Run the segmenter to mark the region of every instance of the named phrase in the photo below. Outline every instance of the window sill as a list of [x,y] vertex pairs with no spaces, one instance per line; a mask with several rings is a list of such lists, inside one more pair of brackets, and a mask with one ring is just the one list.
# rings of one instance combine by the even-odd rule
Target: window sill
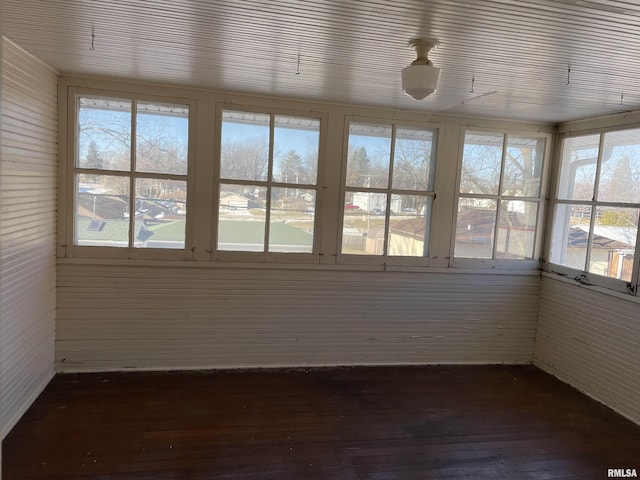
[[178,267],[194,268],[251,269],[296,270],[331,271],[356,271],[422,273],[476,274],[487,275],[509,275],[540,276],[540,269],[506,268],[462,268],[392,265],[318,264],[269,263],[265,262],[259,263],[235,261],[195,261],[173,260],[127,259],[99,258],[59,257],[56,263],[60,265],[98,265],[131,266]]
[[602,286],[582,283],[561,273],[550,271],[542,271],[541,274],[542,277],[551,279],[586,289],[592,291],[622,299],[635,303],[640,304],[640,297],[631,293],[627,293],[607,288]]

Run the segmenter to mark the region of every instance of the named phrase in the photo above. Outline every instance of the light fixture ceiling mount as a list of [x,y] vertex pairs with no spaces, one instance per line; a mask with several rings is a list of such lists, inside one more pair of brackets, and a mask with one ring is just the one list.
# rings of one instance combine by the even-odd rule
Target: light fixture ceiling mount
[[432,62],[428,58],[428,52],[440,43],[436,40],[431,38],[416,38],[409,41],[409,46],[413,47],[416,51],[417,57],[409,66],[402,69],[401,75],[403,92],[416,100],[422,100],[436,91],[440,73],[440,69],[433,66]]

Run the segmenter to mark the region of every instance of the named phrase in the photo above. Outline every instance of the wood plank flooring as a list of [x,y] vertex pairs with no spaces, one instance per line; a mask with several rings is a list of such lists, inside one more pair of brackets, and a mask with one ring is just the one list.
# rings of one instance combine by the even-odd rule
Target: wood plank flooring
[[635,468],[640,476],[640,427],[532,366],[441,366],[433,367],[372,367],[327,369],[58,375],[3,442],[3,480],[43,479],[54,480],[295,479],[379,480],[402,479],[516,479],[607,479],[607,468]]

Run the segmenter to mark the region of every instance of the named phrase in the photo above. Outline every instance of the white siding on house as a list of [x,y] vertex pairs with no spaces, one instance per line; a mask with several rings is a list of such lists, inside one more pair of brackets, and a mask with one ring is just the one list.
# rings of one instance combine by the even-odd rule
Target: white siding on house
[[58,371],[85,371],[102,370],[335,365],[458,363],[526,363],[532,361],[540,278],[535,275],[508,275],[293,269],[216,267],[76,264],[61,259],[58,264],[58,303],[56,365]]
[[0,439],[5,436],[49,381],[54,373],[55,296],[55,256],[57,161],[57,74],[11,42],[3,38],[2,79],[2,124],[0,178],[0,411]]
[[571,284],[566,281],[544,276],[542,283],[535,360],[537,366],[569,383],[636,422],[640,423],[640,313],[640,302],[598,292],[591,288]]

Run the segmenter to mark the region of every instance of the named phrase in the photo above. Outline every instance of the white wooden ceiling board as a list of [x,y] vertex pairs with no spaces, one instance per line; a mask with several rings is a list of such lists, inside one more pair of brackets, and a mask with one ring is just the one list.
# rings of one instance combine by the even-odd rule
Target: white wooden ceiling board
[[[105,76],[270,95],[283,95],[314,101],[331,101],[459,115],[518,119],[552,123],[639,109],[640,91],[636,80],[640,67],[640,5],[624,1],[540,0],[511,1],[497,0],[478,2],[441,0],[359,1],[340,0],[206,1],[180,0],[150,0],[143,2],[112,0],[41,1],[4,0],[4,31],[7,36],[62,73]],[[432,36],[441,43],[429,56],[442,71],[438,92],[419,103],[401,93],[400,70],[416,58],[406,41],[417,36]],[[92,30],[95,34],[95,50],[90,50]],[[566,81],[568,65],[571,69],[569,86]],[[470,92],[472,75],[475,79],[474,92]],[[300,55],[300,75],[296,75]]]

